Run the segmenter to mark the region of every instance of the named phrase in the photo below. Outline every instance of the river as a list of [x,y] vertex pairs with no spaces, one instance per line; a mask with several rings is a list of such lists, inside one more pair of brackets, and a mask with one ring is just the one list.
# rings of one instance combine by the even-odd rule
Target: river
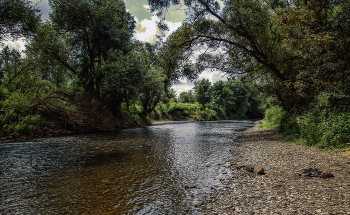
[[108,132],[36,139],[31,141],[22,142],[0,143],[0,214],[181,214],[185,213],[196,214],[201,214],[199,206],[204,201],[207,194],[221,188],[225,182],[232,176],[228,161],[232,159],[232,152],[237,145],[236,136],[242,131],[253,125],[253,121],[241,120],[226,120],[224,121],[179,123],[151,126],[144,128],[127,129],[114,132]]

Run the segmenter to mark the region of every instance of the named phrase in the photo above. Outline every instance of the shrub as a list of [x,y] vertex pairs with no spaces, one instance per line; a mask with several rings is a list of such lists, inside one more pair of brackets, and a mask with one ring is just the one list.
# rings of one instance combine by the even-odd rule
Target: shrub
[[282,132],[287,136],[286,140],[292,140],[305,145],[314,146],[321,148],[338,148],[346,146],[346,143],[350,142],[350,111],[345,109],[341,110],[337,110],[336,108],[330,108],[317,106],[312,104],[309,108],[300,113],[284,114],[279,127]]
[[168,109],[167,113],[167,117],[171,120],[178,120],[185,119],[188,117],[195,117],[193,116],[197,114],[196,113],[200,108],[201,107],[197,104],[183,103],[171,103]]
[[286,139],[288,141],[294,141],[298,139],[300,135],[300,129],[297,120],[297,114],[285,113],[284,113],[280,122],[279,128],[281,132],[287,136]]
[[140,111],[136,109],[129,112],[127,111],[123,111],[122,115],[125,121],[126,122],[133,125],[138,125],[142,123],[142,118],[140,117],[141,115],[141,111]]
[[272,107],[267,109],[265,113],[265,117],[264,120],[271,123],[271,124],[275,126],[279,126],[284,112],[280,106],[274,106]]
[[264,120],[267,122],[258,126],[260,128],[267,127],[279,127],[281,123],[282,118],[285,113],[281,107],[279,106],[274,106],[270,108],[269,108],[265,111],[265,115]]
[[8,133],[25,133],[32,132],[38,128],[46,126],[51,123],[46,121],[40,114],[35,112],[31,107],[31,103],[28,97],[23,94],[19,92],[15,92],[11,94],[6,99],[0,102],[0,105],[2,112],[0,116],[0,126],[2,130]]

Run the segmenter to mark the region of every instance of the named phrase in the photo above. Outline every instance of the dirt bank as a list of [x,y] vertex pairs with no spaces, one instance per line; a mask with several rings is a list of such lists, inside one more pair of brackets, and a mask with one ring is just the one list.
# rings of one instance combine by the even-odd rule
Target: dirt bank
[[189,119],[178,121],[172,121],[168,119],[157,120],[153,119],[151,120],[152,124],[152,125],[156,125],[169,124],[181,123],[190,122],[198,121],[199,120]]
[[[289,142],[285,142],[275,129],[258,129],[256,122],[256,126],[241,134],[239,138],[240,145],[234,153],[234,159],[232,167],[235,175],[231,182],[223,189],[207,197],[207,203],[204,208],[208,214],[323,214],[350,214],[350,166],[349,151],[321,151],[315,148],[302,146]],[[310,177],[303,174],[303,170],[309,168],[317,169],[331,173],[335,176],[331,178]],[[242,169],[237,169],[237,165],[246,165],[259,166],[265,168],[265,175],[257,175]]]

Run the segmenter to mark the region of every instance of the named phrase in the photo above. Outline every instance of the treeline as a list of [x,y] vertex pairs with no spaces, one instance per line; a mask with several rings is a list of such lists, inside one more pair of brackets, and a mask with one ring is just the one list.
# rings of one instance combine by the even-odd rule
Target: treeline
[[[199,55],[197,62],[207,68],[223,71],[230,74],[241,75],[245,80],[257,82],[258,89],[264,96],[268,106],[272,107],[266,114],[266,119],[272,119],[271,123],[279,126],[280,130],[293,139],[309,145],[316,145],[322,147],[341,147],[350,141],[350,117],[349,113],[350,101],[350,56],[349,52],[350,42],[350,21],[349,17],[350,5],[349,0],[245,0],[223,1],[210,0],[206,1],[196,0],[189,0],[184,3],[189,9],[188,18],[191,22],[186,23],[172,35],[172,46],[192,53],[200,47],[204,47],[206,51]],[[170,5],[179,5],[180,2],[168,0],[163,1],[149,0],[151,9],[159,11],[159,15],[165,14]]]
[[264,106],[265,102],[261,101],[261,96],[252,83],[245,83],[239,80],[228,78],[228,81],[219,81],[212,84],[207,78],[200,81],[194,81],[195,87],[187,92],[181,92],[179,97],[173,97],[168,104],[160,103],[157,106],[150,116],[155,119],[159,119],[182,120],[186,119],[201,120],[237,119],[248,118],[262,118],[265,107]]
[[14,133],[22,134],[51,129],[60,129],[69,130],[73,132],[111,130],[118,128],[150,123],[148,116],[155,108],[159,102],[167,103],[171,95],[170,88],[172,83],[180,78],[194,78],[201,70],[194,67],[182,52],[170,50],[169,46],[161,37],[156,44],[144,43],[134,39],[135,27],[136,22],[132,14],[128,12],[123,1],[117,0],[50,0],[51,12],[48,20],[44,21],[40,20],[40,11],[28,0],[5,0],[0,3],[1,18],[0,23],[0,38],[3,46],[7,39],[15,40],[24,36],[27,41],[25,50],[21,52],[4,46],[0,54],[0,130],[3,135]]
[[[186,7],[188,17],[181,27],[164,40],[160,37],[156,44],[143,43],[134,39],[135,21],[132,15],[127,11],[123,2],[118,0],[49,0],[52,11],[48,21],[40,21],[39,11],[26,0],[1,0],[0,38],[3,42],[8,38],[28,37],[25,53],[3,48],[0,60],[0,105],[1,109],[0,124],[2,132],[29,132],[42,128],[62,128],[76,131],[91,130],[110,130],[123,126],[150,122],[146,117],[167,115],[174,119],[191,115],[195,105],[203,119],[257,116],[261,110],[268,109],[264,116],[290,138],[309,145],[317,145],[321,147],[341,147],[350,141],[350,69],[350,20],[349,16],[350,4],[349,0],[237,0],[231,1],[203,0],[188,0],[184,2],[169,0],[148,0],[151,11],[164,18],[172,5]],[[177,103],[167,104],[175,97],[169,87],[183,77],[193,81],[204,70],[220,71],[238,79],[211,84],[206,80],[197,83],[194,93],[183,94],[180,100],[188,102],[186,107]],[[167,30],[166,24],[162,18],[158,26],[163,30]],[[192,63],[193,56],[197,56],[196,62]]]

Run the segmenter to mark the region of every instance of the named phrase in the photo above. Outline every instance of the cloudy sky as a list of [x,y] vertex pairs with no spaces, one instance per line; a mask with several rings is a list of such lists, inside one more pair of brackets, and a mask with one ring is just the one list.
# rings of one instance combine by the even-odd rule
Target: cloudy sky
[[[149,42],[153,42],[156,40],[156,36],[159,32],[157,28],[156,23],[160,19],[153,14],[149,12],[149,8],[147,0],[124,0],[127,8],[135,17],[137,22],[135,38],[139,40]],[[166,15],[166,21],[170,31],[166,33],[169,34],[174,31],[179,27],[180,27],[183,21],[186,17],[185,12],[185,6],[181,7],[173,7],[169,9]],[[42,19],[45,20],[49,18],[50,7],[47,0],[32,0],[33,4],[38,4],[42,14]],[[219,80],[227,80],[222,74],[217,74],[205,72],[199,76],[199,80],[204,78],[208,79],[213,83]],[[191,89],[194,85],[192,83],[188,83],[187,80],[181,80],[181,83],[173,86],[174,89],[178,94],[183,91],[187,91]],[[14,42],[10,41],[6,44],[13,48],[23,50],[25,42],[20,40]]]

